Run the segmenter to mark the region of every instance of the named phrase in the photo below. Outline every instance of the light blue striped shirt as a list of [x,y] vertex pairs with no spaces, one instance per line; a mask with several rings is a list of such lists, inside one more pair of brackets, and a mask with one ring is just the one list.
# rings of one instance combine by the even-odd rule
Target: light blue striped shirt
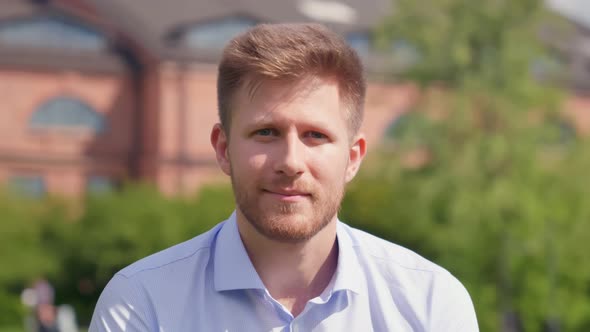
[[231,217],[204,234],[143,259],[118,272],[107,285],[97,303],[89,331],[148,331],[171,332],[194,331],[424,331],[477,332],[478,328],[474,309],[468,293],[458,280],[445,270],[411,251],[338,222],[337,235],[339,250],[337,269],[331,282],[321,295],[309,301],[302,312],[296,318],[269,294],[251,263],[239,235],[234,213]]

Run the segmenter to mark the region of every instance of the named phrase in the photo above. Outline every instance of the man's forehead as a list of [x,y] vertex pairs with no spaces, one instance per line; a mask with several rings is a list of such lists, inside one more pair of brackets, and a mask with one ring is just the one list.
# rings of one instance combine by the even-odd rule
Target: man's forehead
[[[270,109],[296,101],[299,98],[305,98],[322,87],[331,86],[335,89],[339,100],[342,119],[346,122],[348,136],[353,137],[355,133],[350,132],[350,105],[343,98],[338,79],[329,75],[308,75],[304,77],[296,78],[273,78],[250,75],[245,78],[237,89],[236,93],[232,99],[232,116],[234,119],[241,109],[247,108],[254,103],[260,106],[266,105]],[[268,122],[272,119],[266,115],[261,115],[261,118],[256,121],[261,123]],[[247,120],[251,124],[253,119],[251,118],[242,120]]]
[[246,100],[250,102],[271,102],[275,101],[290,102],[300,98],[305,98],[322,87],[329,86],[334,86],[340,99],[340,94],[338,82],[330,78],[314,76],[307,76],[305,77],[293,79],[289,78],[281,79],[253,77],[246,79],[238,91],[238,94],[242,96],[242,103]]

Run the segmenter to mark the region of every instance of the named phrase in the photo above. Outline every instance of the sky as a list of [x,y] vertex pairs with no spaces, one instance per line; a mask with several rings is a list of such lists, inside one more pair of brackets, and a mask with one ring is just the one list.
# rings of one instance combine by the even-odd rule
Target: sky
[[548,5],[553,8],[560,12],[566,16],[590,28],[590,0],[547,0]]

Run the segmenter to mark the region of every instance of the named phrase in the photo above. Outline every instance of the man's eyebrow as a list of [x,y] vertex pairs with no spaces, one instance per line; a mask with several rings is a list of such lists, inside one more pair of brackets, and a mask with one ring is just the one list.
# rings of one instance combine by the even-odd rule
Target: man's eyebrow
[[276,125],[270,122],[262,121],[258,122],[254,121],[255,122],[249,123],[246,127],[247,129],[251,129],[267,127],[276,127]]
[[252,118],[244,127],[244,131],[249,131],[262,128],[268,128],[270,127],[275,128],[280,126],[274,121],[265,116],[266,117]]
[[256,126],[267,125],[271,126],[276,124],[276,120],[273,119],[273,115],[270,113],[266,113],[268,114],[262,114],[264,115],[258,114],[257,116],[253,116],[249,119],[251,119],[248,124],[249,128],[251,126]]

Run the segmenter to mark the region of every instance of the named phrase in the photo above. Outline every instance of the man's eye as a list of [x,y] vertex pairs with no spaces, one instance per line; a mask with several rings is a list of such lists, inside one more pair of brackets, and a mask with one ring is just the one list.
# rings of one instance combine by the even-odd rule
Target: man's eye
[[255,134],[261,136],[270,136],[275,134],[275,130],[268,128],[264,128],[266,129],[261,129],[256,131]]
[[307,133],[307,136],[314,139],[323,139],[327,138],[327,136],[319,132],[315,131],[311,131]]

